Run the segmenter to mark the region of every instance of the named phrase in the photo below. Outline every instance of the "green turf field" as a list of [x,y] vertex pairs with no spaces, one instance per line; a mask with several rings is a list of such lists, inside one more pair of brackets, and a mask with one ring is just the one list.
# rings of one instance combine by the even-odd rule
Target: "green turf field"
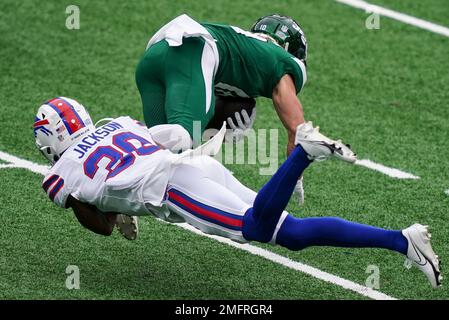
[[[366,13],[330,0],[260,1],[163,1],[78,1],[81,23],[79,30],[68,30],[65,25],[67,3],[61,1],[1,0],[0,7],[0,151],[41,164],[46,164],[35,148],[31,125],[39,104],[55,95],[73,97],[87,106],[94,119],[127,115],[142,119],[140,99],[134,80],[134,70],[150,36],[169,20],[182,13],[187,13],[197,20],[232,24],[247,29],[260,16],[275,12],[294,16],[303,26],[309,43],[308,82],[300,96],[308,119],[319,125],[324,133],[349,141],[359,157],[409,172],[422,178],[418,180],[398,180],[368,169],[332,161],[315,164],[305,173],[306,205],[300,208],[292,200],[288,210],[298,216],[334,216],[387,228],[403,228],[417,222],[430,225],[434,248],[444,262],[449,260],[449,196],[443,192],[449,188],[449,150],[447,143],[449,128],[449,38],[382,17],[380,30],[365,29]],[[2,220],[0,228],[0,299],[346,299],[367,299],[364,296],[185,230],[148,218],[140,220],[141,234],[137,242],[126,241],[116,232],[110,237],[101,237],[82,228],[71,212],[59,209],[48,200],[41,187],[42,176],[23,169],[0,168],[0,209]],[[434,291],[418,269],[405,270],[401,255],[380,250],[317,248],[297,252],[261,245],[274,252],[363,285],[368,275],[365,271],[369,265],[377,265],[380,271],[380,291],[397,299],[449,299],[448,285]],[[412,1],[374,0],[377,4],[447,26],[449,22],[449,11],[445,0]],[[256,190],[270,177],[259,175],[257,166],[228,165],[243,183]],[[282,128],[269,101],[259,98],[256,128]],[[65,286],[67,265],[79,265],[81,284],[80,290],[68,290]],[[285,133],[280,130],[279,161],[284,159]]]

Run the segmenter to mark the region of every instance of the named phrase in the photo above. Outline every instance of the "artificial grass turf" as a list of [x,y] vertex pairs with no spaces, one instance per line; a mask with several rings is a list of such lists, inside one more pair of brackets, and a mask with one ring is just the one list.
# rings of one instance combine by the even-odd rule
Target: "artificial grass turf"
[[[201,21],[230,23],[247,29],[258,16],[273,12],[286,13],[297,17],[306,32],[309,43],[308,82],[300,96],[308,119],[320,125],[325,134],[350,142],[361,157],[408,171],[422,178],[415,181],[395,180],[364,168],[350,166],[335,161],[315,164],[305,173],[306,203],[302,209],[292,201],[288,210],[298,216],[338,216],[351,220],[399,230],[415,222],[430,224],[435,250],[443,260],[449,260],[446,241],[449,237],[447,227],[449,197],[442,192],[449,188],[447,136],[449,122],[447,85],[449,81],[447,53],[449,39],[382,17],[380,30],[364,29],[365,13],[330,1],[263,1],[249,7],[245,1],[235,1],[232,5],[203,1],[156,2],[80,1],[81,29],[70,31],[65,28],[65,5],[55,1],[3,1],[0,5],[0,55],[1,119],[0,150],[40,163],[45,163],[34,147],[31,125],[38,105],[51,97],[61,95],[75,98],[87,106],[95,121],[101,117],[127,115],[142,119],[140,101],[134,82],[134,68],[151,34],[173,17],[184,12]],[[1,269],[0,294],[2,298],[162,299],[175,298],[357,299],[361,296],[248,254],[148,218],[142,220],[141,237],[137,242],[126,242],[115,233],[111,238],[98,237],[81,228],[71,213],[54,207],[40,188],[41,177],[21,169],[1,169],[1,212],[6,222],[1,227],[0,265]],[[281,248],[268,247],[274,251],[364,285],[368,265],[379,265],[381,291],[398,298],[448,299],[448,289],[432,290],[423,275],[416,270],[406,271],[402,266],[403,258],[396,254],[380,250],[315,248],[293,253]],[[279,161],[284,159],[285,135],[269,100],[258,99],[257,129],[280,128]],[[241,181],[256,190],[270,177],[258,175],[258,166],[228,165]],[[69,291],[64,287],[67,264],[80,265],[81,289]],[[440,21],[446,17],[434,16]]]

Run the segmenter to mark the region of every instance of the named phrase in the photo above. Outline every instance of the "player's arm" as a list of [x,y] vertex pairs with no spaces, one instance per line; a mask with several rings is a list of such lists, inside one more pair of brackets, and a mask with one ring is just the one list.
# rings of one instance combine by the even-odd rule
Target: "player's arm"
[[178,124],[166,124],[162,125],[157,125],[152,127],[148,129],[153,139],[158,145],[175,153],[189,149],[192,147],[192,141],[188,131]]
[[71,196],[69,196],[66,203],[66,208],[72,208],[77,218],[81,225],[90,230],[98,234],[108,236],[112,233],[116,221],[117,213],[99,213],[94,206],[80,201]]
[[289,74],[285,74],[280,80],[273,90],[272,99],[277,113],[287,131],[288,135],[287,154],[289,155],[294,148],[294,143],[297,126],[305,121],[302,106],[296,94],[296,88],[293,79]]

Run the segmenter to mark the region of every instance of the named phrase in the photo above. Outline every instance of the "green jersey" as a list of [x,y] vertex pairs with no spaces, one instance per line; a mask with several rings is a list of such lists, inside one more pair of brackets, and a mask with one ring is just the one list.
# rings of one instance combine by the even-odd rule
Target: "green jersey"
[[248,32],[236,27],[216,24],[200,24],[186,15],[181,15],[164,26],[150,39],[145,53],[136,68],[136,81],[142,100],[145,122],[148,127],[160,124],[180,124],[193,136],[195,124],[199,122],[201,134],[215,113],[215,96],[256,97],[260,96],[271,98],[273,90],[284,75],[289,74],[294,80],[297,93],[301,90],[306,80],[306,70],[302,62],[279,46],[256,34]]
[[273,90],[279,81],[286,74],[290,74],[293,78],[295,83],[297,94],[301,90],[306,79],[306,73],[304,64],[295,57],[276,44],[269,42],[264,38],[256,34],[245,31],[237,27],[215,24],[202,24],[216,40],[219,54],[219,66],[215,78],[215,93],[218,95],[228,95],[244,97],[256,97],[260,96],[271,98]]

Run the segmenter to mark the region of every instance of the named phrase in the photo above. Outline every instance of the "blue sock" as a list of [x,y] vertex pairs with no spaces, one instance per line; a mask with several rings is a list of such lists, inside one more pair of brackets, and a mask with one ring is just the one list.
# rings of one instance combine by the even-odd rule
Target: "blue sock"
[[256,240],[262,242],[266,242],[270,241],[280,217],[282,213],[287,205],[296,184],[299,178],[311,162],[308,158],[306,153],[302,147],[298,145],[289,156],[272,177],[262,188],[258,193],[252,207],[246,213],[244,217],[243,229],[242,229],[244,237],[248,240]]
[[285,220],[280,229],[277,235],[276,243],[291,250],[301,250],[310,246],[325,246],[348,247],[372,247],[389,249],[407,255],[408,242],[401,232],[402,231],[387,230],[371,226],[351,222],[338,218],[331,217],[315,218],[296,218],[289,215]]
[[[407,253],[408,243],[400,231],[388,230],[351,222],[338,218],[310,218],[298,219],[288,215],[277,234],[276,243],[292,250],[300,250],[310,246],[366,247],[373,247],[389,249],[405,254]],[[243,234],[247,240],[255,240],[261,242],[266,242],[270,241],[277,223],[291,196],[298,179],[311,162],[307,157],[306,153],[301,146],[297,146],[292,153],[268,182],[264,186],[257,195],[252,208],[248,209],[244,217]]]

